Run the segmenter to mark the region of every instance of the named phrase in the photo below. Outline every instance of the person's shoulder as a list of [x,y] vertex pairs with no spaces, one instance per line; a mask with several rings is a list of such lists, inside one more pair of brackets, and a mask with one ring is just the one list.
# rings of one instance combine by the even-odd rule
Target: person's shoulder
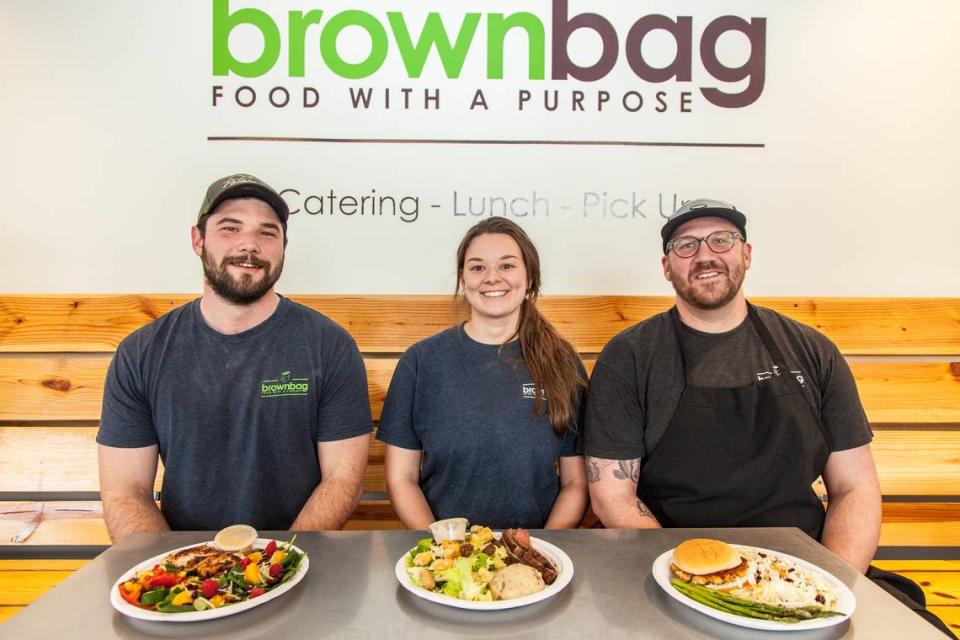
[[405,357],[418,359],[432,357],[443,357],[456,351],[463,345],[462,326],[458,324],[447,328],[435,334],[417,341],[408,348],[404,354]]
[[145,352],[154,344],[162,344],[166,342],[166,337],[175,332],[185,323],[193,322],[195,310],[195,305],[199,304],[199,299],[195,299],[189,302],[171,310],[158,317],[147,324],[137,329],[124,338],[118,346],[118,352],[132,354],[139,354]]
[[355,340],[349,331],[332,319],[316,309],[283,297],[280,304],[284,307],[285,321],[294,323],[302,326],[313,333],[315,337],[328,338],[332,340],[344,340],[355,344]]
[[455,325],[426,338],[419,340],[406,349],[399,359],[398,368],[406,371],[415,376],[422,370],[426,371],[443,372],[450,361],[459,359],[463,342],[459,332],[462,331],[460,325]]
[[669,311],[664,311],[631,326],[612,337],[604,347],[600,355],[609,358],[627,354],[635,358],[651,353],[666,338],[667,332],[673,332],[669,316]]

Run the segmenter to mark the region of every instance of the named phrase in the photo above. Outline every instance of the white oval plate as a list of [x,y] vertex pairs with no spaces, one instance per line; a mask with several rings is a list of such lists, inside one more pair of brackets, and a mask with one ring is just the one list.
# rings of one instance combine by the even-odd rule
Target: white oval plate
[[823,578],[837,591],[838,597],[837,609],[846,615],[821,618],[795,623],[788,623],[744,617],[717,610],[688,598],[671,585],[670,581],[673,576],[670,567],[673,549],[664,552],[653,562],[652,573],[658,585],[670,596],[685,605],[721,621],[748,628],[777,631],[806,630],[832,626],[843,622],[851,616],[856,607],[856,598],[847,586],[831,574],[813,564],[782,552],[743,545],[731,545],[738,549],[751,550],[786,559],[800,568],[815,573]]
[[[128,603],[119,595],[118,586],[140,571],[150,570],[171,553],[205,544],[213,545],[213,540],[188,545],[162,553],[138,564],[122,574],[112,587],[110,594],[110,601],[113,607],[122,614],[143,620],[167,622],[188,622],[214,619],[233,615],[268,602],[288,591],[301,581],[309,568],[309,556],[304,556],[297,574],[285,583],[266,593],[253,599],[219,608],[191,612],[175,613],[164,613],[142,609]],[[264,549],[270,540],[259,537],[254,544],[254,549]],[[302,554],[303,550],[294,545],[292,548]]]
[[501,610],[529,605],[554,596],[567,586],[572,579],[574,571],[573,564],[568,555],[555,545],[531,536],[531,545],[551,562],[558,572],[558,576],[554,583],[531,595],[513,599],[492,601],[468,601],[426,590],[414,584],[408,576],[404,560],[406,553],[398,560],[395,569],[396,577],[402,586],[415,595],[432,602],[457,608],[475,610]]

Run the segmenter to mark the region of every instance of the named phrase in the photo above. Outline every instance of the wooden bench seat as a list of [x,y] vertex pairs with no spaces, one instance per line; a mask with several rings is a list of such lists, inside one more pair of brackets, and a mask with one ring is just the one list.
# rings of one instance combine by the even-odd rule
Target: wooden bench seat
[[[105,373],[114,349],[127,334],[191,299],[193,295],[0,295],[0,594],[0,621],[74,569],[78,561],[41,558],[91,556],[109,543],[99,502],[95,440]],[[937,608],[947,609],[952,623],[960,624],[951,595],[960,595],[958,564],[907,565],[903,562],[960,560],[960,299],[834,298],[779,298],[753,300],[819,329],[836,342],[849,361],[875,434],[874,450],[885,501],[879,557],[899,563],[928,583]],[[456,321],[455,308],[449,296],[310,296],[290,296],[325,314],[352,332],[365,358],[373,414],[377,420],[398,356],[412,343],[439,331]],[[575,345],[590,370],[600,350],[614,334],[672,305],[672,298],[656,296],[559,296],[542,299],[540,308]],[[401,527],[386,497],[382,445],[373,440],[363,499],[347,528],[384,529]],[[44,502],[43,520],[26,542],[15,546],[9,540],[28,523],[38,502]],[[29,574],[29,582],[14,580],[7,573]]]

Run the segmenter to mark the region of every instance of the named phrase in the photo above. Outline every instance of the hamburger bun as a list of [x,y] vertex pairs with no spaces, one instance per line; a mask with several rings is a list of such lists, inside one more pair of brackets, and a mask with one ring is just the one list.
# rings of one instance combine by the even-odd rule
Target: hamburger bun
[[746,574],[747,564],[736,549],[722,541],[707,539],[692,539],[682,543],[675,548],[672,559],[671,568],[674,574],[685,581],[699,584],[724,585],[731,582],[737,582]]

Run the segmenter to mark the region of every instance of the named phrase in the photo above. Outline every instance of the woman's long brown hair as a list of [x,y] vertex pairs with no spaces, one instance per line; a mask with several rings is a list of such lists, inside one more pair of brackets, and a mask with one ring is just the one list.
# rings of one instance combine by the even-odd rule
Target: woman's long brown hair
[[540,294],[541,277],[539,256],[535,245],[521,227],[509,220],[501,217],[491,217],[480,222],[467,231],[457,251],[457,283],[454,297],[459,297],[467,249],[474,239],[484,234],[503,234],[512,238],[519,246],[527,274],[528,282],[525,298],[521,306],[517,330],[504,344],[519,336],[522,357],[533,379],[535,387],[534,407],[536,415],[542,415],[543,407],[542,396],[547,397],[549,419],[556,434],[561,437],[569,427],[576,425],[577,400],[580,390],[587,386],[581,374],[579,356],[573,347],[538,310],[536,302]]

